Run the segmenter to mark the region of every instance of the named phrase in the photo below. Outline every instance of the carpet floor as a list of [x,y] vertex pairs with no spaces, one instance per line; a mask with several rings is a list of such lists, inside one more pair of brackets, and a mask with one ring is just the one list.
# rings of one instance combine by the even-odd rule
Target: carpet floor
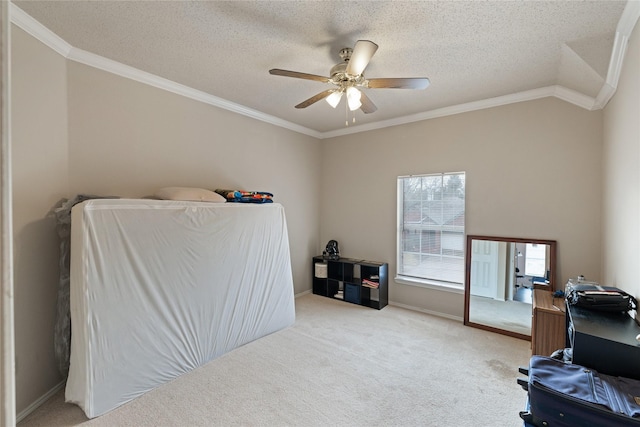
[[20,427],[49,426],[382,426],[479,426],[522,427],[518,412],[524,408],[526,393],[516,383],[518,366],[527,365],[530,355],[530,342],[464,326],[461,322],[390,306],[380,311],[314,295],[305,295],[296,299],[296,321],[293,326],[245,345],[102,416],[89,421],[79,407],[64,402],[64,390],[58,393],[21,422]]

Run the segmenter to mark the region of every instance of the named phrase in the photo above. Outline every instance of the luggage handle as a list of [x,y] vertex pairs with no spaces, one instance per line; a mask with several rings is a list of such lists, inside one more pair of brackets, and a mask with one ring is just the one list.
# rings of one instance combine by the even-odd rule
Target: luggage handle
[[533,425],[534,420],[533,419],[533,415],[528,411],[520,411],[519,414],[520,417],[525,423]]
[[517,382],[521,387],[523,390],[528,391],[528,386],[529,384],[528,379],[520,378],[519,379],[518,377]]

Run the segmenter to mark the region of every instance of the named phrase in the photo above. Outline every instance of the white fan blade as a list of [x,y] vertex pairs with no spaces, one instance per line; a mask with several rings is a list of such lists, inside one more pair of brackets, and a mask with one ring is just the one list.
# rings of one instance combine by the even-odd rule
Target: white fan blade
[[367,40],[358,40],[355,45],[350,59],[347,64],[346,73],[352,75],[359,75],[363,73],[369,62],[377,50],[379,45]]

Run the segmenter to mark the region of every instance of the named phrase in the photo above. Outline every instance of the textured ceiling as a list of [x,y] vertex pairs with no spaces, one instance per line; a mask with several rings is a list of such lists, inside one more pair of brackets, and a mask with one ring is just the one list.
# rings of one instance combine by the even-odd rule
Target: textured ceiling
[[338,51],[362,38],[373,41],[380,46],[365,72],[367,78],[390,77],[429,77],[432,85],[425,90],[387,89],[367,89],[366,93],[379,109],[368,116],[357,110],[356,125],[390,120],[466,103],[557,85],[596,98],[605,81],[617,25],[627,1],[345,1],[13,1],[17,6],[72,46],[113,60],[318,132],[336,131],[345,127],[344,99],[335,111],[324,100],[304,109],[295,109],[294,105],[332,86],[325,83],[270,75],[268,69],[278,68],[328,76],[330,68],[340,61]]

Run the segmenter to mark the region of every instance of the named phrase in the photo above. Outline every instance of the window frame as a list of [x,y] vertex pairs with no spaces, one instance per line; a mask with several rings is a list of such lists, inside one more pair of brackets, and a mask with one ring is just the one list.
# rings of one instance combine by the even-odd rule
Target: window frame
[[[532,250],[533,248],[537,248],[538,244],[534,243],[526,243],[525,250],[525,271],[523,275],[533,277],[547,277],[547,267],[545,263],[547,258],[546,247],[543,247],[542,253],[542,257],[537,256],[535,255],[539,255],[539,250]],[[536,271],[531,271],[532,268],[535,269],[532,264],[536,265],[540,263],[541,260],[542,268],[539,273],[536,269]]]
[[[466,172],[462,171],[448,172],[397,176],[397,219],[396,242],[396,260],[397,264],[396,273],[394,280],[399,283],[421,287],[448,291],[456,293],[464,293],[464,286],[465,254],[464,244],[466,233]],[[410,275],[403,271],[403,258],[405,251],[404,228],[405,216],[404,207],[405,199],[404,184],[408,178],[436,177],[442,178],[453,175],[462,175],[464,183],[464,193],[463,209],[464,219],[461,224],[454,228],[462,228],[461,238],[462,244],[460,252],[458,256],[443,255],[461,260],[460,281],[449,281],[439,278],[416,276]],[[428,232],[432,229],[426,228],[420,232]],[[421,246],[419,254],[423,255]],[[441,248],[439,256],[443,256]],[[445,188],[443,183],[441,188]]]

